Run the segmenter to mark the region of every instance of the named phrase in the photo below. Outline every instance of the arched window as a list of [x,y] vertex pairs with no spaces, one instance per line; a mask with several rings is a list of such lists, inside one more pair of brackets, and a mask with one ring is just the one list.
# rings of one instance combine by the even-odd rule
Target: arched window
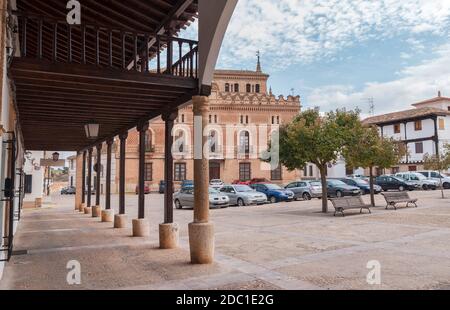
[[175,152],[184,153],[186,150],[186,138],[184,133],[185,132],[181,130],[176,133],[175,138],[174,148]]
[[247,84],[246,87],[246,91],[247,93],[251,93],[251,84]]
[[234,92],[238,93],[239,91],[239,84],[237,83],[235,84],[234,85]]
[[152,152],[153,150],[152,131],[147,131],[145,137],[145,148],[146,152]]
[[255,91],[256,93],[260,93],[260,84],[256,84],[255,87]]
[[248,131],[243,131],[240,133],[239,140],[239,153],[243,154],[247,154],[246,155],[250,153],[250,132]]
[[210,132],[209,139],[209,149],[210,153],[214,153],[218,152],[219,148],[218,147],[219,140],[218,142],[218,133],[214,130]]
[[231,84],[227,83],[225,85],[225,92],[230,92],[230,85]]

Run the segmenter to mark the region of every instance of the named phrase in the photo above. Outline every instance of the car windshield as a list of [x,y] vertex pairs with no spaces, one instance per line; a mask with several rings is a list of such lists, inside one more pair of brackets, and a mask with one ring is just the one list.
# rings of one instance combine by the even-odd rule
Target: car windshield
[[215,179],[217,180],[211,180],[211,183],[222,183],[222,181],[220,180]]
[[343,182],[339,180],[328,180],[328,182],[327,180],[328,184],[336,186],[345,186],[348,185]]
[[239,192],[251,192],[255,191],[250,187],[245,185],[238,185],[240,186],[235,186],[236,191]]
[[220,192],[215,189],[211,188],[209,188],[209,194],[220,194]]
[[277,190],[282,189],[279,185],[273,184],[265,184],[266,187],[271,190]]
[[404,182],[404,178],[403,180],[402,178],[393,176],[392,179],[395,180],[402,182]]
[[355,179],[353,180],[357,183],[356,184],[361,186],[365,186],[369,184],[367,181],[360,179]]
[[310,185],[313,186],[317,187],[321,187],[321,183],[319,182],[311,182]]

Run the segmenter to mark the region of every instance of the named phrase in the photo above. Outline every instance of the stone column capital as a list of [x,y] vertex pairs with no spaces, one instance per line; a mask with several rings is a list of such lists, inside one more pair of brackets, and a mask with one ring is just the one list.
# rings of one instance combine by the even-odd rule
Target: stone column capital
[[114,138],[109,138],[111,139],[106,140],[106,144],[109,146],[113,145],[114,141]]
[[198,115],[204,115],[207,113],[209,113],[209,98],[205,96],[193,96],[192,100],[193,102],[193,109],[194,115],[200,116]]
[[149,122],[147,121],[143,122],[142,122],[138,124],[137,129],[140,132],[144,132],[149,130]]
[[128,132],[125,132],[119,135],[119,138],[121,141],[125,141],[128,137]]
[[99,143],[96,147],[97,151],[101,151],[103,146],[102,143]]
[[91,156],[93,153],[93,148],[89,148],[88,151],[89,155]]
[[172,121],[172,122],[176,120],[178,117],[178,110],[167,110],[169,111],[165,111],[162,115],[162,120],[165,122]]

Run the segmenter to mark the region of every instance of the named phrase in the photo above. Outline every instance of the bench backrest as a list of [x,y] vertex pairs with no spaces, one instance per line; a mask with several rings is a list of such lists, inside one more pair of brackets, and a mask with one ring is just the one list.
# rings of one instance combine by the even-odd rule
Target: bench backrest
[[361,196],[349,196],[351,197],[346,197],[335,199],[330,199],[332,203],[335,208],[348,208],[358,206],[356,207],[362,206],[364,205],[364,201],[363,201]]
[[405,200],[411,199],[408,193],[406,192],[385,192],[387,193],[383,193],[383,195],[385,198],[385,199],[389,201],[394,200],[398,200],[407,199]]

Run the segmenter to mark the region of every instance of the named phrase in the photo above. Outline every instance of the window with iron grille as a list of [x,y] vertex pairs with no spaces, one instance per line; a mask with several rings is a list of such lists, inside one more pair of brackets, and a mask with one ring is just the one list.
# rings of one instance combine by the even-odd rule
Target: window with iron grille
[[239,167],[239,171],[240,181],[247,181],[251,180],[251,164],[249,163],[240,163]]
[[282,180],[282,168],[280,164],[276,169],[272,170],[271,171],[271,180],[275,180],[277,181]]
[[153,181],[153,164],[151,163],[146,163],[145,165],[144,180],[147,181]]
[[186,164],[184,163],[176,163],[174,169],[175,177],[174,175],[174,180],[177,181],[182,181],[186,180]]

